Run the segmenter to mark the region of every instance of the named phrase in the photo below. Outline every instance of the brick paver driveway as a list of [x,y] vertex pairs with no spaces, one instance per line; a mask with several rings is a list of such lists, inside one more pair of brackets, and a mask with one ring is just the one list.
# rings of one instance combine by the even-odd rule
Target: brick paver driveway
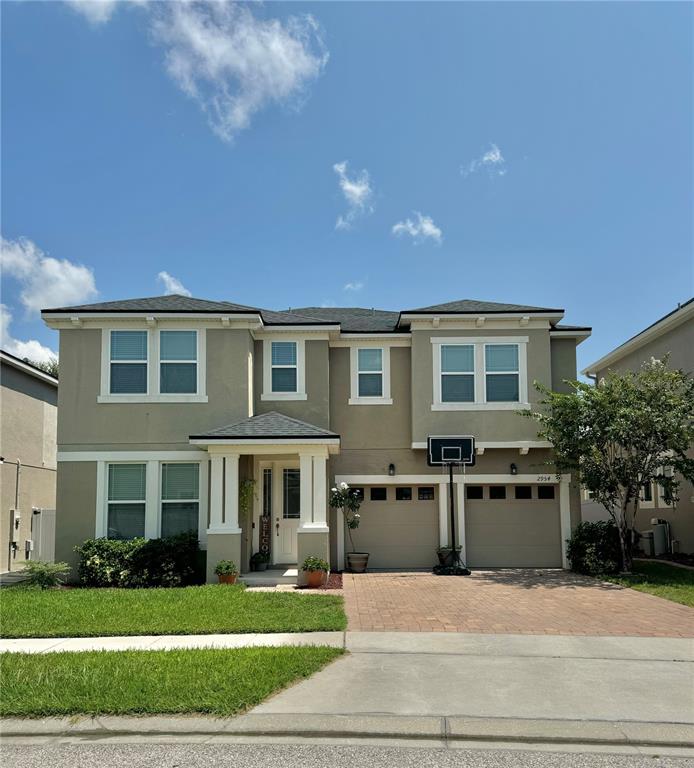
[[470,577],[440,577],[425,573],[386,573],[344,574],[343,579],[346,609],[350,631],[429,631],[494,633],[694,637],[694,609],[667,600],[563,571],[509,569],[493,571],[475,571]]

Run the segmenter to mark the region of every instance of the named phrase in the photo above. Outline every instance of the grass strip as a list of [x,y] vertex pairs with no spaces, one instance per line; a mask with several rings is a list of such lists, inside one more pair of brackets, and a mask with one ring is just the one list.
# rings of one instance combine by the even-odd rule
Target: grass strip
[[223,633],[340,631],[347,628],[342,597],[333,595],[305,595],[276,592],[249,592],[243,586],[211,585],[166,589],[89,589],[85,588],[41,590],[19,586],[3,589],[0,598],[0,636],[8,638],[35,637],[80,637],[126,635],[195,634]]
[[658,562],[634,562],[632,573],[627,575],[621,574],[601,577],[608,581],[625,586],[675,602],[694,607],[694,571],[689,570]]
[[127,715],[200,713],[224,716],[234,715],[252,707],[283,687],[309,676],[342,654],[342,650],[325,647],[237,648],[233,649],[194,649],[159,651],[100,651],[36,654],[0,653],[2,684],[0,700],[0,716],[40,717],[52,715]]

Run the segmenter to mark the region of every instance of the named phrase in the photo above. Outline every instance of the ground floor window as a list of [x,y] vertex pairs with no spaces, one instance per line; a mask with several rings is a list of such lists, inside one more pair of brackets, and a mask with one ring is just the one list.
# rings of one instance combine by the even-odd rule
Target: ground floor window
[[199,505],[199,463],[163,463],[161,467],[161,537],[167,537],[198,530]]
[[119,464],[108,464],[107,538],[112,539],[131,539],[144,536],[145,530],[146,495],[146,463]]

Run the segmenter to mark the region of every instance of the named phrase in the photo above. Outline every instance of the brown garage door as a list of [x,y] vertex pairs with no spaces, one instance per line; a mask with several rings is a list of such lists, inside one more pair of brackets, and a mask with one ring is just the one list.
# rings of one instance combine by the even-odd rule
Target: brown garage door
[[492,495],[500,496],[499,486],[486,486],[482,488],[483,499],[473,499],[469,497],[470,491],[466,489],[465,514],[467,565],[471,567],[562,567],[559,502],[557,486],[554,499],[538,498],[539,494],[548,495],[547,487],[538,493],[538,486],[531,486],[531,499],[516,499],[515,486],[505,486],[505,498],[491,498]]
[[[436,549],[438,545],[438,508],[436,499],[429,498],[434,492],[434,488],[411,486],[399,488],[394,486],[377,488],[375,495],[369,486],[364,488],[364,500],[360,509],[360,526],[353,534],[356,549],[370,553],[369,568],[430,568],[437,562]],[[346,533],[345,538],[346,551],[349,551],[349,539]],[[372,501],[372,496],[381,497],[385,494],[385,499]]]

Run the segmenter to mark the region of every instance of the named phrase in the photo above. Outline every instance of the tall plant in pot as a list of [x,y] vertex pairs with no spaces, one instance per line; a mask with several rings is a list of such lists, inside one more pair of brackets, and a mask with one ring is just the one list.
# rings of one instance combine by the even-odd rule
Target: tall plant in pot
[[369,553],[357,552],[354,543],[352,532],[359,527],[360,519],[359,509],[363,500],[359,492],[350,488],[347,483],[343,482],[336,487],[331,489],[330,503],[333,508],[341,510],[346,524],[351,550],[347,555],[347,563],[350,571],[358,573],[365,573],[368,563]]

